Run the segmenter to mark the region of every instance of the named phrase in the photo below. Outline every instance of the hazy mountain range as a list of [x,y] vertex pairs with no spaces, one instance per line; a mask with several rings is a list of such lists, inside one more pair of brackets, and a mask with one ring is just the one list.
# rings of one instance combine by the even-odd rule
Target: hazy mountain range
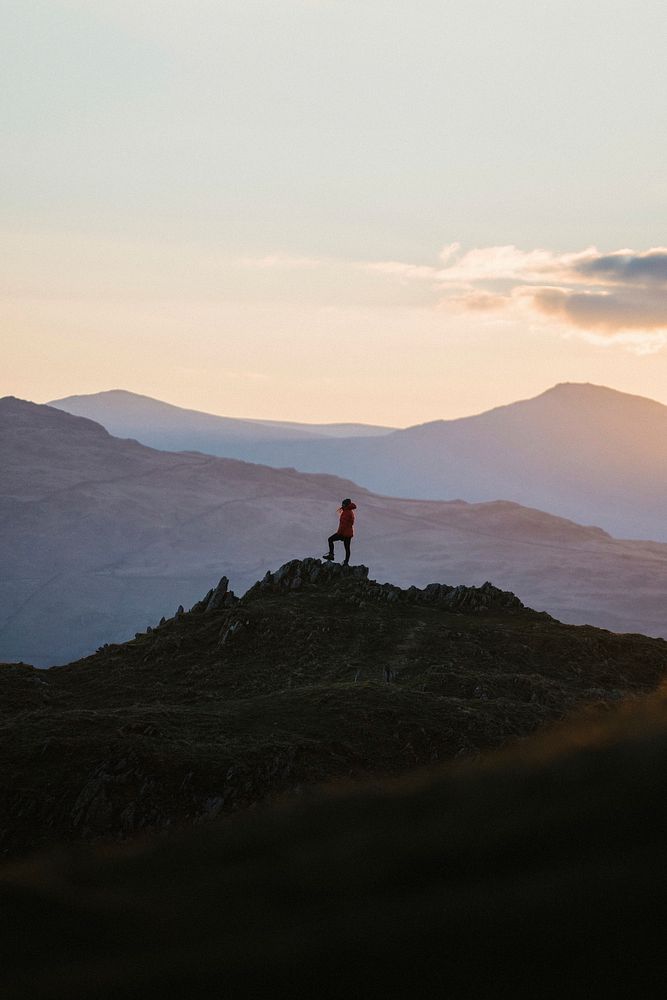
[[[242,421],[240,430],[227,431],[225,418],[196,415],[147,398],[117,392],[75,397],[53,403],[58,407],[99,421],[111,431],[168,450],[193,449],[284,467],[344,476],[382,494],[423,499],[510,500],[584,523],[600,526],[618,537],[667,540],[665,501],[667,494],[667,406],[645,398],[590,384],[564,383],[530,400],[512,403],[472,417],[436,421],[401,430],[373,429],[374,436],[305,437],[303,426],[289,434],[273,425],[273,436],[268,438],[269,425]],[[206,434],[196,421],[206,423]],[[364,430],[355,425],[355,436]]]
[[266,462],[266,450],[280,443],[309,441],[314,442],[329,438],[372,437],[390,433],[394,428],[354,423],[312,424],[223,417],[180,407],[142,395],[121,390],[112,390],[90,395],[76,395],[53,401],[47,404],[75,415],[87,417],[101,424],[114,436],[135,439],[149,446],[169,451],[192,450],[219,456]]
[[0,563],[0,660],[20,660],[45,665],[85,655],[103,642],[122,641],[183,604],[186,608],[225,573],[240,594],[268,569],[294,557],[323,554],[325,537],[336,528],[339,499],[352,494],[359,505],[353,560],[370,566],[373,577],[406,586],[432,583],[479,585],[488,580],[519,595],[524,602],[570,623],[589,623],[617,630],[666,636],[667,544],[615,540],[602,531],[507,502],[484,503],[413,501],[378,496],[332,476],[306,474],[191,453],[168,453],[110,436],[98,423],[10,397],[0,400]]

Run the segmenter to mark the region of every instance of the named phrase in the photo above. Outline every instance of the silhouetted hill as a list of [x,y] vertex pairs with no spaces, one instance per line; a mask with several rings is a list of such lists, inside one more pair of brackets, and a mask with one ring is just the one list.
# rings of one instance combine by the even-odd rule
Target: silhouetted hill
[[194,450],[214,455],[258,462],[266,446],[287,441],[313,441],[331,438],[381,435],[391,432],[393,428],[353,423],[311,424],[282,421],[228,418],[180,407],[146,396],[122,390],[113,390],[93,394],[72,396],[52,401],[50,406],[97,421],[116,437],[135,439],[149,446],[169,451]]
[[312,560],[290,562],[252,587],[240,601],[228,592],[225,580],[193,608],[128,643],[106,647],[76,664],[44,671],[14,664],[0,668],[1,850],[12,852],[51,841],[133,836],[198,821],[324,780],[396,773],[420,765],[499,747],[568,712],[575,704],[614,700],[652,690],[666,676],[666,641],[566,625],[524,607],[516,597],[487,583],[478,589],[435,585],[405,589],[369,581],[366,567],[348,568]]
[[[262,442],[236,440],[233,445],[212,448],[191,433],[187,421],[176,412],[171,433],[176,434],[180,425],[179,448],[198,448],[279,467],[289,465],[304,471],[332,473],[359,482],[372,491],[396,496],[425,499],[463,499],[470,502],[510,500],[584,523],[598,525],[618,537],[667,540],[667,520],[664,513],[667,490],[667,407],[655,401],[592,384],[563,383],[534,398],[499,407],[478,415],[454,420],[440,420],[371,438],[282,440],[277,435]],[[58,404],[96,418],[113,433],[121,433],[95,397],[74,397],[77,403],[61,400]],[[146,443],[177,447],[157,440],[151,417],[143,425],[137,418],[131,434]]]
[[489,578],[536,608],[546,610],[565,621],[666,636],[667,545],[617,541],[601,531],[507,502],[484,503],[408,501],[374,495],[343,479],[276,469],[194,453],[166,453],[110,436],[99,425],[52,408],[10,399],[0,400],[0,565],[0,660],[24,660],[41,666],[71,660],[106,642],[123,641],[181,604],[188,608],[222,572],[241,593],[269,568],[296,556],[322,555],[324,538],[335,529],[340,498],[353,494],[359,506],[353,560],[372,566],[373,576],[407,586],[438,580],[477,586]]
[[[123,849],[45,853],[0,869],[0,934],[6,946],[0,976],[3,998],[41,1000],[188,997],[234,996],[403,997],[659,997],[663,989],[663,948],[667,909],[663,879],[667,814],[667,715],[664,696],[589,715],[569,730],[526,741],[514,750],[482,761],[312,796]],[[337,743],[327,759],[330,773],[342,766],[348,740],[381,758],[391,746],[396,759],[407,746],[464,742],[493,715],[513,720],[520,700],[531,713],[546,693],[579,688],[585,674],[565,653],[588,650],[593,675],[603,670],[603,654],[612,673],[633,653],[640,671],[650,648],[585,629],[566,628],[513,606],[453,615],[433,597],[402,594],[390,605],[359,577],[341,579],[338,601],[358,596],[346,586],[362,587],[368,620],[393,608],[413,634],[417,618],[440,621],[441,635],[473,634],[481,650],[512,657],[519,634],[526,642],[524,657],[543,655],[544,674],[507,674],[479,653],[487,684],[494,675],[525,690],[495,705],[473,698],[434,697],[403,677],[392,685],[320,687],[315,711],[301,716],[311,762],[319,734],[337,727]],[[111,670],[91,662],[47,673],[46,682],[62,680],[63,712],[77,675],[92,707],[73,711],[74,727],[60,729],[31,768],[46,768],[32,813],[39,817],[41,787],[67,780],[66,768],[56,766],[65,753],[76,768],[78,723],[84,721],[89,742],[110,716],[128,732],[117,737],[117,768],[106,762],[96,777],[97,795],[81,795],[79,809],[101,822],[119,808],[129,787],[139,800],[157,799],[175,755],[179,765],[168,779],[182,801],[194,802],[193,791],[203,791],[201,757],[216,755],[193,736],[216,709],[186,701],[184,689],[178,706],[156,702],[153,721],[133,719],[129,705],[98,709],[96,683]],[[246,603],[266,602],[271,629],[306,615],[312,627],[323,592],[318,582],[293,589],[275,580]],[[273,780],[298,780],[301,763],[285,764],[285,708],[271,710],[263,724],[284,758]],[[208,731],[238,759],[244,740],[220,718]],[[451,716],[451,722],[422,731],[415,704]],[[181,620],[184,645],[204,630],[204,613]],[[234,796],[253,781],[232,766],[226,777]],[[176,718],[187,707],[197,724],[178,739]],[[132,669],[116,666],[120,692],[124,678],[141,672],[138,652]],[[559,662],[549,656],[550,635],[564,652]],[[275,682],[287,666],[280,654],[272,670]],[[218,677],[237,673],[231,660],[217,669]],[[283,602],[283,616],[269,613],[271,601]],[[149,725],[162,727],[162,751]],[[627,659],[620,670],[628,680],[634,671]],[[416,658],[403,669],[415,680]],[[242,606],[208,615],[238,615]],[[217,802],[224,785],[212,782]],[[283,583],[297,579],[293,567]]]

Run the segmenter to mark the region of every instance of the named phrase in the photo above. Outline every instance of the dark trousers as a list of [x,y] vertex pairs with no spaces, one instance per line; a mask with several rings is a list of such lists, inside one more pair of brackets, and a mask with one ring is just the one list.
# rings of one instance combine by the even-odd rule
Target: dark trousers
[[329,552],[333,557],[334,551],[334,541],[343,541],[345,552],[345,562],[349,562],[350,556],[351,537],[344,536],[338,533],[335,533],[328,538]]

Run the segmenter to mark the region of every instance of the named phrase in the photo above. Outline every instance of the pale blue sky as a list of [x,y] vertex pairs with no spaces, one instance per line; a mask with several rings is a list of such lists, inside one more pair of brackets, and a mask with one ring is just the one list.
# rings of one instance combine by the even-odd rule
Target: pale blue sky
[[[220,412],[299,419],[337,419],[342,398],[354,419],[388,419],[393,406],[404,423],[477,409],[549,385],[550,374],[610,383],[654,395],[667,381],[663,325],[587,331],[560,312],[547,330],[544,315],[438,312],[443,275],[417,279],[361,267],[390,261],[436,269],[442,246],[460,243],[459,253],[507,245],[565,256],[595,245],[602,254],[629,248],[639,254],[666,244],[665,3],[585,0],[260,0],[133,0],[24,0],[3,5],[2,97],[5,144],[0,170],[7,268],[1,285],[3,331],[14,341],[0,390],[41,398],[120,385]],[[207,374],[185,380],[166,331],[159,373],[146,359],[158,349],[166,315],[177,316],[193,367]],[[442,384],[423,394],[418,372],[398,405],[403,352],[423,354],[425,386],[438,365]],[[488,339],[483,358],[450,372],[447,360],[459,338]],[[338,373],[328,341],[349,329],[355,372]],[[363,342],[384,324],[396,332],[389,365]],[[292,328],[299,348],[289,373],[272,363],[275,336],[288,352]],[[520,342],[538,338],[532,377],[515,362]],[[371,407],[363,388],[375,370],[378,382]],[[344,310],[348,323],[331,322],[331,310]],[[664,307],[652,288],[651,317]],[[220,399],[209,375],[220,366]],[[233,386],[225,384],[224,369],[235,373]]]

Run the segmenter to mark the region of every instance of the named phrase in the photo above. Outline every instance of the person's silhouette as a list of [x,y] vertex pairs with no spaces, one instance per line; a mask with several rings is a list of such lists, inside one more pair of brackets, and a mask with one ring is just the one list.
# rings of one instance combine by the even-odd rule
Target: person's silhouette
[[334,541],[342,541],[344,545],[345,555],[343,565],[349,565],[351,540],[354,534],[354,526],[355,517],[354,512],[356,505],[351,499],[347,498],[342,500],[342,504],[338,511],[340,515],[338,530],[328,538],[329,551],[323,558],[328,561],[334,560]]

